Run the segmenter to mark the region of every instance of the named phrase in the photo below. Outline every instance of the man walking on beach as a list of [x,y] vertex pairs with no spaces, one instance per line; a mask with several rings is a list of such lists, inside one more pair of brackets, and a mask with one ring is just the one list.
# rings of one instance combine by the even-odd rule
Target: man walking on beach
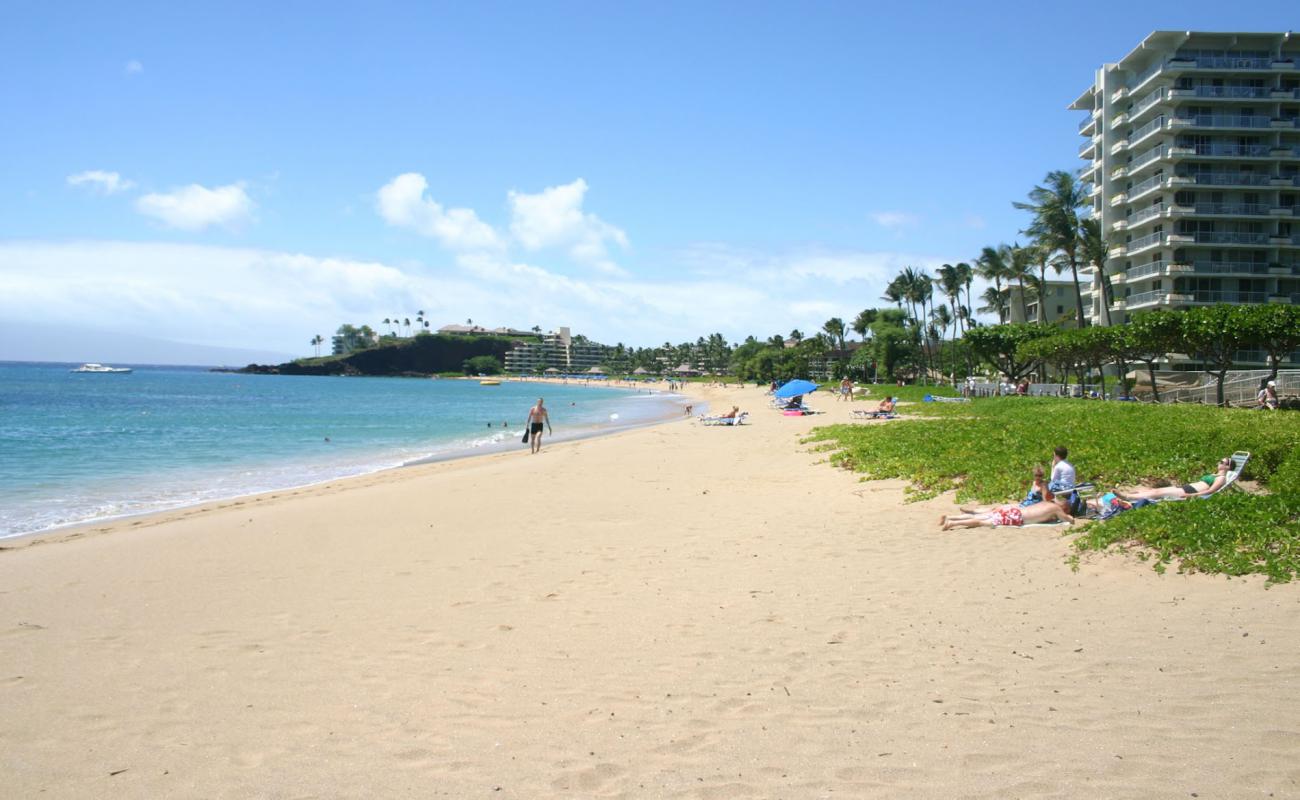
[[543,404],[543,398],[539,397],[536,403],[528,412],[527,426],[531,444],[531,454],[539,452],[544,424],[548,432],[553,433],[549,420],[549,415]]

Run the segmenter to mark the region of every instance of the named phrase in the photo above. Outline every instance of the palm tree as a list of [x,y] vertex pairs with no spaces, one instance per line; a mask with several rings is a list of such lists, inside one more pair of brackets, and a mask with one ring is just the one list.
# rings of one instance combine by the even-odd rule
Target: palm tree
[[[1010,275],[1009,261],[1012,249],[1004,243],[996,247],[988,246],[983,247],[980,255],[977,259],[975,271],[982,278],[993,283],[998,295],[1002,294],[1002,280]],[[1005,309],[1005,302],[999,302],[996,307]],[[986,291],[985,297],[989,296]]]
[[877,315],[876,309],[865,309],[857,315],[852,325],[852,330],[859,334],[863,342],[865,342],[871,325],[875,322]]
[[886,287],[882,295],[881,299],[894,304],[898,307],[900,311],[903,309],[903,303],[905,292],[902,281],[902,275],[895,277]]
[[790,333],[788,338],[792,340],[797,343],[802,342],[804,338],[804,334],[797,329],[793,329]]
[[390,326],[390,329],[392,323],[390,319],[386,317],[382,320],[382,324],[386,326]]
[[845,340],[847,328],[843,320],[838,317],[832,317],[824,323],[822,329],[831,339],[833,344],[842,352],[845,348]]
[[1002,292],[993,286],[987,287],[981,298],[984,304],[977,309],[981,313],[995,314],[1001,319],[1005,312],[1006,308],[1006,299]]
[[320,357],[320,345],[324,342],[324,338],[319,333],[310,340],[310,344],[315,347],[316,356]]
[[1022,315],[1022,321],[1028,322],[1027,301],[1025,284],[1026,278],[1033,280],[1033,268],[1032,259],[1034,251],[1032,247],[1021,247],[1017,242],[1010,248],[1010,258],[1007,264],[1008,268],[1006,278],[1016,281],[1020,289],[1020,304]]
[[408,336],[410,335],[411,321],[409,318],[404,318],[404,326],[406,327]]
[[1109,254],[1109,246],[1101,226],[1101,220],[1095,216],[1082,220],[1081,227],[1080,254],[1085,264],[1091,264],[1096,267],[1102,286],[1101,308],[1105,325],[1110,326],[1112,322],[1110,312],[1110,306],[1113,300],[1113,289],[1105,267]]
[[[956,321],[946,304],[940,303],[931,313],[931,319],[933,323],[940,326],[941,335],[936,338],[941,342],[948,330],[950,326],[955,328]],[[940,359],[940,372],[942,372],[942,359]],[[942,354],[942,348],[939,353]]]
[[[961,279],[958,272],[958,268],[950,264],[943,264],[937,271],[937,276],[934,280],[935,284],[948,300],[955,312],[960,306],[960,296],[962,289]],[[960,315],[957,314],[954,321],[960,322]]]
[[906,267],[900,275],[906,298],[913,309],[912,315],[917,332],[920,336],[927,367],[927,379],[930,365],[929,333],[927,323],[927,304],[933,299],[933,285],[929,274],[922,269]]
[[971,294],[971,290],[973,282],[974,270],[971,265],[965,262],[961,262],[954,266],[957,275],[966,291],[966,302],[963,308],[964,312],[963,317],[966,323],[966,329],[969,330],[971,321],[969,312],[973,304],[973,299]]
[[1052,251],[1051,247],[1040,243],[1034,243],[1029,246],[1031,250],[1031,261],[1038,270],[1038,275],[1036,285],[1038,299],[1036,320],[1040,325],[1046,322],[1045,300],[1047,292],[1046,271],[1051,261]]
[[1088,202],[1081,186],[1071,171],[1055,170],[1047,174],[1044,185],[1036,186],[1028,193],[1029,202],[1014,202],[1013,207],[1033,213],[1033,220],[1026,230],[1037,242],[1063,254],[1070,267],[1075,288],[1077,326],[1081,328],[1086,324],[1078,274],[1078,257],[1081,237],[1078,210]]

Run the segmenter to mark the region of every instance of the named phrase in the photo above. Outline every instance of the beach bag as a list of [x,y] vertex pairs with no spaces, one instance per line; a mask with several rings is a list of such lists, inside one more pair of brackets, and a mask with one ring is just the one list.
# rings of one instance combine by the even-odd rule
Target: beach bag
[[530,439],[530,429],[526,428],[523,434],[522,439],[522,443],[528,443]]

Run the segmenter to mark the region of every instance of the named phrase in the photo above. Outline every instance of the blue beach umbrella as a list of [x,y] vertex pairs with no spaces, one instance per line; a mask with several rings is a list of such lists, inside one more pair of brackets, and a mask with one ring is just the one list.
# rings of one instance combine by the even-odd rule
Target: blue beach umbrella
[[806,380],[797,379],[789,382],[777,389],[774,395],[777,398],[787,398],[811,393],[817,389],[818,385]]

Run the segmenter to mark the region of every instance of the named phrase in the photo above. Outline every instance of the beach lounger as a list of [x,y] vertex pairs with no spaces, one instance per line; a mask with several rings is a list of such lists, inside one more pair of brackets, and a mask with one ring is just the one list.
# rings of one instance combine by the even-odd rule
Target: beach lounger
[[924,401],[936,402],[959,403],[970,402],[969,398],[965,397],[952,397],[942,396],[926,395]]
[[854,419],[895,419],[899,417],[898,412],[872,411],[858,409],[852,412]]
[[738,426],[743,425],[745,420],[748,416],[748,412],[742,412],[735,417],[727,417],[717,416],[709,417],[701,416],[700,421],[703,425],[710,426]]
[[1237,451],[1231,455],[1232,467],[1227,473],[1224,485],[1220,487],[1212,493],[1205,495],[1198,495],[1197,497],[1202,500],[1207,499],[1235,485],[1250,457],[1250,453],[1246,451]]

